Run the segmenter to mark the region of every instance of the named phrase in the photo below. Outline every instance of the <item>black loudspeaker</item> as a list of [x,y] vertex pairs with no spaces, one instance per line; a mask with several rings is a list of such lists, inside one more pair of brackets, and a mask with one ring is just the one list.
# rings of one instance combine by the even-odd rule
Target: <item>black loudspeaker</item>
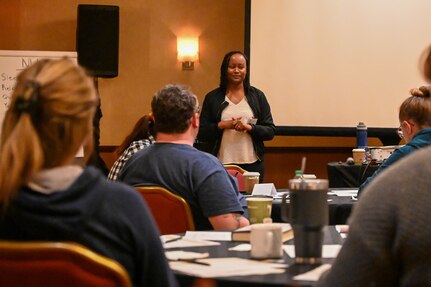
[[93,77],[111,78],[118,76],[119,30],[119,7],[106,5],[78,5],[78,17],[76,47],[78,56],[78,63],[89,71]]

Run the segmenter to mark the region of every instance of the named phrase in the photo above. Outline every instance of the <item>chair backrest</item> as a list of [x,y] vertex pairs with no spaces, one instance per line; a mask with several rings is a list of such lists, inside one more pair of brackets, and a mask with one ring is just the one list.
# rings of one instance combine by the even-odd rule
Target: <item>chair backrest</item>
[[175,194],[160,186],[136,186],[135,189],[142,195],[150,209],[155,220],[159,228],[160,234],[165,234],[182,233],[188,230],[195,230],[194,222],[191,210],[189,205],[185,199]]
[[245,170],[239,166],[230,164],[225,164],[224,166],[227,171],[233,176],[236,177],[238,184],[239,191],[245,191],[245,185],[243,175],[246,170]]
[[59,242],[32,242],[0,241],[0,286],[17,287],[26,287],[35,286],[54,287],[58,286],[67,287],[77,286],[84,287],[130,287],[131,283],[127,272],[120,264],[113,260],[97,254],[87,248],[75,243]]

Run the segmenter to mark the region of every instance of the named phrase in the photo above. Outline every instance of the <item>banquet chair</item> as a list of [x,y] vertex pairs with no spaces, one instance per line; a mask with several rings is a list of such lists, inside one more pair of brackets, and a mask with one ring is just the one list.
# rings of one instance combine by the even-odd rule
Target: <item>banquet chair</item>
[[190,207],[186,200],[162,187],[158,186],[136,186],[135,188],[145,200],[148,205],[162,235],[164,234],[183,233],[188,230],[192,231],[195,230],[195,226]]
[[132,287],[127,271],[120,264],[113,260],[97,254],[83,246],[76,243],[66,242],[34,242],[0,241],[0,286],[17,287],[31,287],[35,286],[54,287],[60,286],[65,287],[79,286],[82,287]]
[[231,164],[225,164],[224,166],[225,168],[229,173],[230,174],[236,178],[238,183],[238,187],[239,191],[243,191],[245,190],[245,186],[243,174],[247,171],[245,170],[239,166]]

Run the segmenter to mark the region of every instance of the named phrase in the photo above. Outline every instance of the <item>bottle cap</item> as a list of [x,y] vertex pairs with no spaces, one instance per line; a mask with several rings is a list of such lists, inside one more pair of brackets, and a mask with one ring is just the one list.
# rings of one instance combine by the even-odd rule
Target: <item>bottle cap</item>
[[302,170],[295,170],[295,175],[302,175]]
[[365,126],[364,122],[359,122],[357,126],[357,129],[367,129],[366,124]]

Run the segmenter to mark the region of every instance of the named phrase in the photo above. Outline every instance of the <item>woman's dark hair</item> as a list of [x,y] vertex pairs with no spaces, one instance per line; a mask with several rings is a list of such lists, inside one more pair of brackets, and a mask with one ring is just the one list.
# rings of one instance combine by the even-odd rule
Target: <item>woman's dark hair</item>
[[133,141],[148,139],[154,134],[153,127],[153,123],[149,116],[148,115],[144,115],[137,121],[131,133],[128,135],[126,137],[121,144],[115,151],[115,153],[119,156],[128,148]]
[[223,59],[220,69],[220,89],[224,92],[226,92],[227,87],[228,83],[227,76],[227,71],[230,59],[235,54],[239,54],[243,56],[245,58],[246,62],[246,66],[247,72],[245,78],[243,82],[245,92],[247,93],[250,85],[249,74],[249,61],[245,54],[243,52],[234,50],[236,51],[231,51],[226,54]]
[[422,86],[419,88],[415,88],[410,90],[411,96],[405,100],[401,105],[399,111],[399,120],[402,121],[406,120],[411,119],[417,123],[421,127],[427,126],[431,126],[431,101],[430,97],[431,93],[429,86]]

